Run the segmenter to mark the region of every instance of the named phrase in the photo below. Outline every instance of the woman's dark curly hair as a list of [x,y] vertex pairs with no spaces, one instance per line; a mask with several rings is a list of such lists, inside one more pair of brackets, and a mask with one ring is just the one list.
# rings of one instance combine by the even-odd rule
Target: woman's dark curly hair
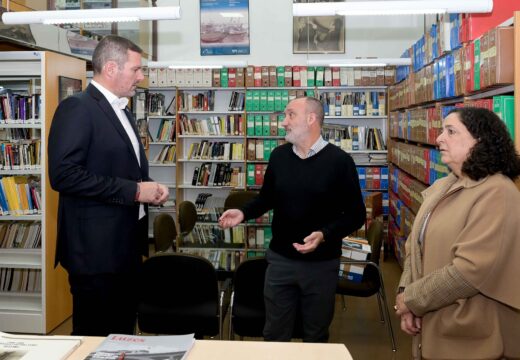
[[477,180],[496,173],[501,173],[513,180],[520,175],[520,160],[519,156],[516,152],[514,144],[503,121],[493,112],[483,108],[466,107],[452,110],[449,114],[456,113],[461,121],[473,137],[477,140],[468,157],[462,165],[462,172],[472,179]]

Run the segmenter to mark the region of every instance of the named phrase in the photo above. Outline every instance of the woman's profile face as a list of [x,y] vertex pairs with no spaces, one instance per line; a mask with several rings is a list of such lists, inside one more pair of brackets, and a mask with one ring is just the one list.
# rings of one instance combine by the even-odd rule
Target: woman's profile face
[[469,155],[471,150],[477,141],[470,133],[461,121],[457,113],[452,113],[445,118],[443,122],[443,128],[442,132],[436,139],[437,144],[441,153],[441,158],[442,162],[449,166],[452,171],[458,176],[460,176],[462,165]]

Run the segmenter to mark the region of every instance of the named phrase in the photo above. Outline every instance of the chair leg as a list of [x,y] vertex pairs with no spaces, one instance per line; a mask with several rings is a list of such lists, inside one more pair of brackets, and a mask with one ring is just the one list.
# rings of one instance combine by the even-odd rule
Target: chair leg
[[342,310],[345,311],[346,311],[346,307],[345,296],[343,295],[341,295],[342,306]]
[[391,340],[392,345],[392,349],[394,352],[397,351],[396,344],[393,331],[389,313],[388,308],[386,297],[383,284],[381,280],[381,287],[380,287],[378,296],[381,296],[383,303],[383,308],[386,319],[386,323],[387,327]]
[[377,295],[377,298],[379,311],[380,317],[380,322],[384,323],[385,321],[381,302],[381,298],[378,293]]

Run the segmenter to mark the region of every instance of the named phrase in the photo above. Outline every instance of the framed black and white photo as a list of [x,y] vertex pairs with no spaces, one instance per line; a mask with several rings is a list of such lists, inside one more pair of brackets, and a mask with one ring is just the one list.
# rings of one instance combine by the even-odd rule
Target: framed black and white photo
[[58,76],[59,98],[59,102],[74,94],[82,91],[82,81],[79,79],[75,79],[63,76]]
[[[308,17],[293,17],[293,53],[345,53],[345,16],[310,16]],[[294,0],[295,3],[308,2],[300,0],[301,1]],[[307,1],[310,2],[320,2],[318,1]]]

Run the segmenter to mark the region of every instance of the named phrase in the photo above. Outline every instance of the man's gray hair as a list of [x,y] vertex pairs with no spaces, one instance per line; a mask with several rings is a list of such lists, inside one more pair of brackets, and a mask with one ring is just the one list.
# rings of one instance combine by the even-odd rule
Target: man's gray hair
[[104,37],[98,44],[95,49],[92,58],[92,63],[94,74],[100,74],[105,64],[109,61],[115,61],[117,64],[119,69],[122,69],[128,58],[128,50],[141,54],[143,52],[141,48],[128,39],[118,36],[110,35]]
[[308,113],[312,113],[316,114],[317,119],[318,117],[320,128],[323,124],[324,120],[324,115],[323,106],[321,102],[317,99],[313,97],[307,97],[309,96],[305,97],[306,111]]

